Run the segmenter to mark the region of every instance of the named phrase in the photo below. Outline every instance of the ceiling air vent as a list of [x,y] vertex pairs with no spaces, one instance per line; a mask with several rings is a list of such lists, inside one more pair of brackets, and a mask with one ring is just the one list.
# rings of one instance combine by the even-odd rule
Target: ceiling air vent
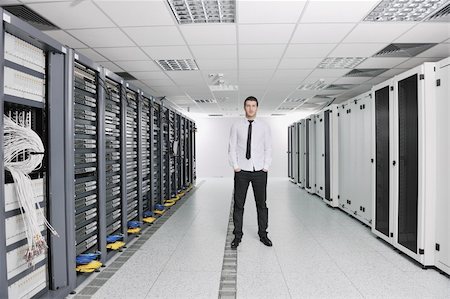
[[197,70],[199,69],[195,61],[196,60],[188,59],[165,59],[163,60],[158,60],[156,61],[160,67],[166,71],[186,71]]
[[367,58],[363,57],[328,57],[323,60],[323,61],[319,63],[318,68],[323,69],[334,69],[353,68],[355,67]]
[[287,103],[296,103],[297,105],[301,105],[300,104],[305,102],[308,99],[304,98],[287,98],[282,102]]
[[354,84],[330,84],[324,89],[327,90],[348,90],[353,88],[354,86]]
[[324,89],[327,85],[324,79],[320,79],[316,81],[311,83],[304,83],[300,85],[297,89],[300,90],[320,90]]
[[386,47],[374,55],[373,57],[413,57],[436,45],[437,44],[421,43],[397,43],[395,44],[391,44]]
[[284,116],[287,114],[279,113],[272,113],[271,116]]
[[179,24],[208,23],[235,23],[236,0],[217,0],[213,1],[209,0],[168,0],[168,3],[172,10]]
[[286,107],[280,106],[282,107],[278,107],[277,110],[284,111],[291,111],[295,109],[295,107]]
[[389,69],[354,69],[352,70],[343,77],[375,77],[383,73]]
[[209,104],[216,103],[218,102],[214,99],[197,99],[193,101],[196,102],[198,104]]
[[431,0],[427,1],[423,0],[383,0],[365,17],[364,21],[374,22],[399,21],[421,21],[434,12],[447,2],[446,0]]
[[125,80],[137,80],[137,78],[136,78],[129,73],[127,72],[116,72],[116,74]]
[[221,117],[224,115],[222,114],[208,114],[208,116],[213,117]]
[[61,29],[55,25],[35,12],[29,8],[23,5],[12,5],[10,6],[3,6],[3,10],[4,9],[12,14],[29,23],[33,26],[42,31],[49,30],[56,30]]
[[437,12],[433,14],[428,18],[427,17],[427,21],[440,22],[450,22],[450,2],[449,4],[445,6],[441,9],[437,11]]

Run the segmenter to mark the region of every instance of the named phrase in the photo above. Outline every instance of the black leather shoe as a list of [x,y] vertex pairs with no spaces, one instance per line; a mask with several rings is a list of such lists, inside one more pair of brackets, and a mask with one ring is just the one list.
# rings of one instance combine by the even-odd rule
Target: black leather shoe
[[234,239],[231,244],[231,249],[237,249],[238,246],[241,241],[241,239],[235,238]]
[[269,247],[271,247],[273,245],[271,240],[266,236],[267,237],[260,237],[260,241],[265,245]]

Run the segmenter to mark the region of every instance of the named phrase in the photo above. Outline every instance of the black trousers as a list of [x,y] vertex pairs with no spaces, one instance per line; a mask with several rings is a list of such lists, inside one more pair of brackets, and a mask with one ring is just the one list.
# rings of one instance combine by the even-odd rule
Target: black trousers
[[258,222],[258,235],[261,237],[267,237],[268,217],[268,209],[266,205],[267,172],[262,171],[246,171],[242,170],[239,172],[235,172],[234,181],[234,208],[233,212],[234,230],[233,232],[236,238],[241,239],[243,234],[242,230],[243,222],[244,204],[245,206],[246,196],[250,181],[251,182],[256,202]]

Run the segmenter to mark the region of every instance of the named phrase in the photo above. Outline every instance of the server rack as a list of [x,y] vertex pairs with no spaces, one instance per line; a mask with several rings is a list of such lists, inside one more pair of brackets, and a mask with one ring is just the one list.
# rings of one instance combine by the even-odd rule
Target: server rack
[[161,202],[170,199],[170,186],[171,188],[170,177],[171,172],[170,169],[170,142],[169,127],[170,111],[167,107],[163,106],[161,108],[161,131],[162,129],[161,140],[162,138],[161,145],[162,151],[161,155],[162,165],[162,171],[161,173],[162,177],[161,182],[162,190],[161,194],[162,198],[161,197]]
[[292,180],[294,179],[293,170],[294,166],[293,161],[293,129],[295,125],[295,122],[294,124],[289,126],[288,129],[288,152],[287,150],[288,158],[288,177]]
[[186,136],[187,138],[186,130],[186,126],[187,122],[186,118],[182,117],[181,116],[180,131],[180,142],[179,146],[180,150],[180,163],[181,177],[182,179],[181,184],[181,188],[184,189],[188,186],[187,181],[188,181],[187,170],[188,166],[187,161],[187,157],[186,152],[187,154],[186,145],[187,147]]
[[305,145],[306,161],[305,160],[306,166],[305,178],[306,180],[306,185],[305,189],[310,193],[315,194],[316,190],[315,174],[315,126],[316,128],[315,120],[315,116],[313,115],[306,119],[306,135],[305,137],[306,141]]
[[162,147],[162,111],[160,102],[156,100],[152,102],[151,110],[152,112],[152,145],[152,173],[153,177],[152,184],[152,199],[154,204],[159,203],[159,204],[163,203],[163,180]]
[[337,207],[339,204],[338,198],[339,188],[339,158],[338,147],[339,143],[338,136],[338,116],[339,110],[337,105],[330,106],[324,110],[324,155],[325,153],[324,162],[325,174],[324,183],[324,202],[333,207]]
[[296,123],[292,126],[291,136],[292,134],[292,155],[291,153],[292,159],[291,164],[292,170],[293,182],[297,182],[299,178],[298,174],[298,168],[295,166],[298,165],[298,150],[299,152],[298,143],[298,127]]
[[301,120],[298,124],[298,131],[297,129],[298,137],[298,165],[295,166],[300,170],[298,170],[299,174],[299,178],[298,183],[301,188],[306,188],[306,177],[305,179],[306,173],[306,122],[305,120]]
[[324,193],[325,177],[325,139],[324,113],[323,111],[315,115],[315,149],[315,186],[316,194],[322,198],[326,195]]
[[177,169],[176,160],[176,154],[175,150],[176,144],[175,146],[177,135],[176,129],[177,125],[176,120],[176,115],[174,111],[168,109],[168,148],[169,172],[169,184],[168,197],[165,199],[170,199],[175,197],[177,193],[177,178],[176,167]]
[[143,212],[148,211],[152,211],[154,206],[152,200],[152,177],[151,173],[152,155],[152,142],[151,138],[152,134],[152,113],[151,109],[152,101],[150,98],[144,97],[142,98],[141,135],[141,155],[142,163],[140,163],[142,166],[142,201],[143,199],[142,210]]

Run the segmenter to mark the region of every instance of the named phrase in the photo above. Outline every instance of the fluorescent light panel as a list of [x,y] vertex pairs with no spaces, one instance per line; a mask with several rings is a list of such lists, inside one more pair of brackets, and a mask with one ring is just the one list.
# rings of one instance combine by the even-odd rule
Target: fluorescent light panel
[[311,83],[305,83],[300,85],[297,89],[300,90],[321,90],[328,86],[328,84],[326,84],[324,79],[320,79],[316,81]]
[[158,60],[156,61],[161,68],[167,71],[184,71],[197,70],[199,69],[195,61],[191,59],[178,59],[180,60],[172,59],[166,59],[164,60]]
[[235,0],[167,0],[179,24],[206,23],[235,23],[235,18],[236,4]]
[[323,69],[338,69],[353,68],[357,66],[359,64],[367,58],[361,57],[328,57],[323,60],[318,66],[318,68]]
[[383,0],[365,17],[364,21],[377,21],[381,22],[388,21],[421,21],[441,6],[447,0]]

